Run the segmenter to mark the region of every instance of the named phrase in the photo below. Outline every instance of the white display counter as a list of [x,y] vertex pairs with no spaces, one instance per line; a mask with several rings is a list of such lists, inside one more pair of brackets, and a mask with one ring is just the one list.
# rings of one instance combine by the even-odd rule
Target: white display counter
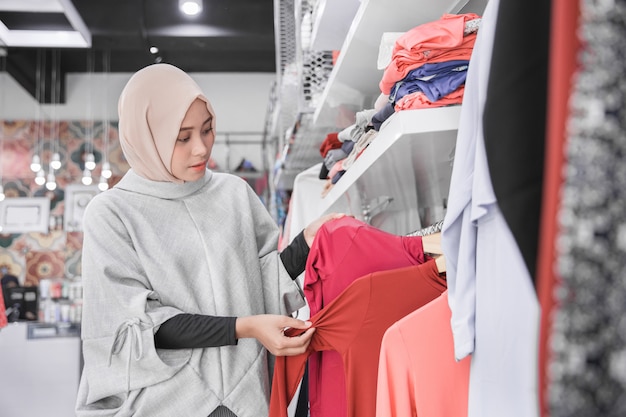
[[0,394],[0,416],[23,417],[43,416],[50,417],[70,417],[75,415],[74,407],[81,369],[81,356],[79,332],[75,325],[65,324],[43,324],[23,322],[16,322],[0,330],[0,373],[1,377]]

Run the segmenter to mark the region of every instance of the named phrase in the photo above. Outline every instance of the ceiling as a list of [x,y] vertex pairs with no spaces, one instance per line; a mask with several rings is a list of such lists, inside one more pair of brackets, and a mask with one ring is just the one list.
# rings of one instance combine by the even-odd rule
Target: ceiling
[[[37,94],[38,62],[44,62],[40,80],[50,79],[54,61],[59,85],[56,101],[64,102],[64,83],[66,73],[104,72],[107,65],[110,72],[132,72],[155,62],[169,62],[189,72],[275,72],[276,62],[274,28],[274,0],[203,0],[203,10],[200,15],[193,17],[184,16],[178,9],[178,0],[57,0],[71,3],[91,35],[91,48],[79,48],[6,46],[6,71],[35,98],[38,94],[41,102],[51,102],[51,94],[44,89]],[[0,6],[0,21],[10,30],[72,29],[71,19],[61,13],[27,13],[4,10]],[[149,53],[149,46],[158,46],[158,54]],[[44,0],[14,0],[19,1],[44,2]],[[12,0],[0,0],[1,5]]]

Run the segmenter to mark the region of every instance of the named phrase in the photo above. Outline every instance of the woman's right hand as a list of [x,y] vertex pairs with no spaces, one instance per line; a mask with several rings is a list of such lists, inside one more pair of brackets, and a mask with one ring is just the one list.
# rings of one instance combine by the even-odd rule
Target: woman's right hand
[[[264,314],[237,318],[236,323],[236,336],[238,339],[243,338],[255,338],[271,353],[276,356],[291,356],[305,353],[315,330],[307,320],[307,322],[287,316],[279,315]],[[290,337],[283,334],[286,328],[306,329],[306,331],[298,336]]]

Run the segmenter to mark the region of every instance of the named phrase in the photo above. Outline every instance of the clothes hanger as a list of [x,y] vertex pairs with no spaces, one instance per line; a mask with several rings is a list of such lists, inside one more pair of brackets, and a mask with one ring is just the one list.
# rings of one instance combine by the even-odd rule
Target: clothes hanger
[[422,236],[422,240],[424,249],[424,253],[434,257],[439,273],[446,273],[446,264],[442,249],[441,248],[441,232],[443,225],[443,220],[441,220],[431,225],[408,234],[407,236]]
[[446,271],[446,263],[444,254],[439,256],[434,259],[439,273],[445,273]]
[[437,232],[435,233],[423,236],[422,237],[423,248],[424,252],[433,255],[442,255],[443,253],[441,246],[441,232]]
[[406,235],[409,236],[424,236],[439,232],[441,232],[443,225],[443,220],[441,220],[431,225],[414,231]]

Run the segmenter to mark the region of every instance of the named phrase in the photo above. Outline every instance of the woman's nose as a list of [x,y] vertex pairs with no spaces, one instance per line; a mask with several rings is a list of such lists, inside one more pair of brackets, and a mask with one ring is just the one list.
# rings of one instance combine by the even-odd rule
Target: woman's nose
[[200,136],[199,136],[194,139],[193,154],[196,155],[205,155],[207,151],[208,148]]

